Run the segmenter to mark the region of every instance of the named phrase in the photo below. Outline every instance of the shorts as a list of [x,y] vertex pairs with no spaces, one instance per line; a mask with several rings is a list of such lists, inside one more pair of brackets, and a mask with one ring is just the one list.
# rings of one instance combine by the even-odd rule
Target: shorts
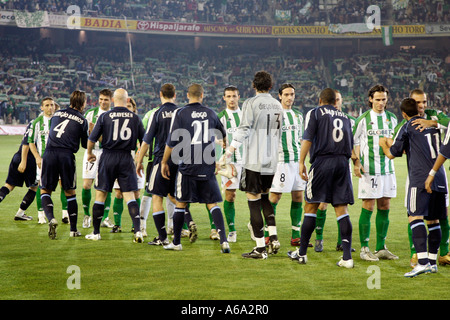
[[227,178],[228,177],[221,176],[221,180],[222,188],[228,190],[234,190],[239,189],[239,183],[242,171],[242,165],[233,163],[233,164],[235,167],[237,172],[237,176],[231,179]]
[[18,167],[21,161],[21,153],[16,153],[11,160],[6,181],[10,185],[17,187],[22,187],[25,182],[26,187],[36,187],[38,184],[38,180],[36,180],[36,165],[34,156],[27,158],[27,165],[25,170],[22,174],[18,171]]
[[434,191],[430,194],[426,191],[426,189],[414,187],[410,187],[408,191],[407,198],[407,211],[409,216],[424,216],[425,220],[435,220],[446,219],[447,215],[447,210],[445,193]]
[[192,176],[184,175],[178,170],[176,177],[175,194],[176,200],[180,202],[187,203],[202,203],[211,204],[215,203],[222,202],[222,198],[220,189],[215,174],[208,179],[202,180]]
[[305,200],[310,203],[321,203],[323,202],[332,204],[334,206],[338,205],[353,204],[354,202],[353,189],[351,175],[347,157],[343,156],[324,156],[315,158],[308,173],[308,180],[305,192]]
[[[145,180],[144,173],[145,172],[141,171],[141,177],[137,176],[138,189],[140,190],[144,188],[145,186]],[[121,189],[119,183],[117,179],[116,179],[114,183],[113,189]]]
[[381,175],[373,175],[363,174],[359,180],[358,199],[379,199],[384,197],[389,198],[395,198],[397,194],[396,183],[396,179],[395,172],[391,174]]
[[274,175],[263,174],[243,168],[240,181],[239,190],[247,192],[254,194],[258,194],[266,192],[272,185]]
[[92,151],[95,156],[96,156],[96,160],[95,162],[91,162],[87,161],[87,152],[84,153],[83,162],[83,169],[82,178],[85,179],[95,179],[97,175],[98,167],[99,162],[103,151],[103,149],[93,149]]
[[63,190],[72,190],[76,189],[77,176],[76,171],[76,164],[75,155],[70,152],[58,150],[47,150],[44,153],[42,158],[41,173],[41,188],[46,190],[55,191],[60,179],[61,181],[61,186]]
[[302,179],[299,173],[299,163],[295,163],[291,162],[289,163],[285,163],[279,162],[277,166],[277,170],[274,176],[270,192],[281,193],[289,193],[293,191],[304,191],[306,187],[306,181]]
[[172,196],[175,196],[175,185],[176,177],[178,169],[178,166],[171,164],[169,165],[170,171],[170,180],[164,178],[161,173],[161,166],[160,162],[154,162],[152,167],[150,176],[147,187],[147,192],[158,196],[165,197],[169,194]]
[[107,192],[112,192],[116,178],[122,192],[129,192],[138,190],[137,176],[134,161],[129,151],[108,151],[104,150],[102,155],[98,164],[98,168],[97,178],[95,184],[95,189]]

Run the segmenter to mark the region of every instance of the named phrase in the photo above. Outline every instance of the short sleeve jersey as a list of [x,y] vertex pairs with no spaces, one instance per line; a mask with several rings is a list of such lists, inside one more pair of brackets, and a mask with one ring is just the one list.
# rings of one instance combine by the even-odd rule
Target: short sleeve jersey
[[82,147],[86,149],[88,134],[88,122],[79,111],[69,107],[69,108],[56,111],[51,120],[51,125],[46,150],[52,150],[56,149],[68,151],[74,153],[78,151],[81,142]]
[[[89,110],[85,113],[85,118],[87,119],[88,123],[91,123],[95,125],[99,116],[104,113],[107,111],[105,111],[99,107],[96,107]],[[97,142],[95,145],[95,149],[101,149],[102,146],[100,142]]]
[[182,108],[177,109],[173,116],[169,135],[166,144],[173,149],[171,158],[173,162],[179,166],[179,171],[184,175],[192,176],[198,179],[205,180],[214,177],[215,169],[215,139],[222,139],[226,135],[226,131],[215,112],[199,103],[191,103]]
[[[227,140],[230,144],[233,139],[233,135],[240,123],[240,120],[242,115],[242,111],[238,107],[236,111],[226,108],[218,114],[218,116],[227,133]],[[242,148],[237,148],[232,156],[231,161],[233,163],[242,163]]]
[[30,135],[28,141],[30,143],[35,143],[38,153],[42,156],[45,151],[51,124],[51,118],[47,117],[43,115],[40,115],[34,120],[30,129],[31,130]]
[[302,114],[294,110],[290,109],[283,109],[283,122],[282,127],[281,142],[279,146],[279,162],[287,163],[290,162],[298,162],[300,158],[300,152],[302,132],[303,122],[303,118]]
[[341,155],[350,158],[351,156],[353,145],[353,140],[350,120],[344,112],[337,110],[333,105],[324,105],[311,110],[306,114],[305,121],[305,128],[303,136],[303,140],[311,141],[312,143],[310,150],[310,162],[313,163],[318,156],[332,156]]

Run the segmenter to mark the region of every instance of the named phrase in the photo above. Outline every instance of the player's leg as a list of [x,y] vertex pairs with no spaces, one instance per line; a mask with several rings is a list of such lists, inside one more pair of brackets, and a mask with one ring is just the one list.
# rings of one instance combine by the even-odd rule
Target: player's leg
[[158,238],[156,238],[151,242],[148,243],[152,245],[157,245],[168,244],[167,233],[166,226],[165,228],[166,222],[165,213],[163,205],[163,197],[158,195],[152,195],[153,215],[153,220],[158,234]]
[[369,247],[370,234],[371,224],[371,217],[374,209],[375,203],[375,199],[362,199],[362,206],[361,213],[359,219],[359,235],[360,239],[361,249],[360,255],[361,259],[369,261],[378,261],[378,258],[370,252]]
[[123,201],[124,203],[122,192],[121,194],[120,188],[116,188],[116,184],[115,186],[114,184],[115,196],[113,203],[113,207],[114,225],[111,231],[109,232],[114,233],[118,233],[122,231],[121,228],[121,221],[123,210]]
[[130,217],[131,217],[133,226],[134,226],[134,237],[133,241],[135,242],[142,243],[143,239],[142,234],[140,230],[140,221],[141,223],[140,215],[139,211],[140,213],[138,202],[136,201],[134,191],[124,191],[122,192],[124,200],[124,201],[127,205]]
[[19,209],[14,218],[14,220],[24,221],[28,221],[33,219],[29,216],[25,214],[25,213],[28,208],[32,203],[34,200],[36,196],[36,192],[38,188],[37,186],[29,187],[29,188],[27,192],[23,198],[21,204],[20,203]]
[[78,207],[78,205],[76,197],[76,190],[74,189],[69,189],[71,190],[66,190],[64,191],[66,199],[67,199],[67,209],[70,226],[70,236],[72,237],[76,237],[81,236],[81,234],[77,229]]
[[326,215],[328,203],[320,203],[316,213],[316,227],[315,231],[316,235],[316,239],[314,249],[317,252],[322,252],[323,250],[323,232],[326,220]]
[[0,190],[0,202],[2,202],[7,195],[14,189],[14,186],[10,185],[7,182]]
[[342,240],[343,255],[342,259],[338,262],[338,266],[349,268],[353,268],[353,260],[351,254],[352,250],[351,246],[352,242],[352,226],[348,212],[348,208],[347,205],[336,205],[335,210],[338,223],[340,227],[340,236]]
[[83,224],[83,228],[89,228],[91,224],[90,209],[90,205],[92,197],[91,189],[92,187],[93,179],[83,179],[82,198],[82,204],[84,212]]
[[292,199],[291,204],[290,210],[291,226],[291,245],[296,246],[300,245],[300,234],[301,222],[303,210],[303,190],[292,191],[291,194]]
[[380,259],[391,260],[395,260],[399,257],[395,255],[388,250],[385,244],[385,242],[387,235],[389,226],[390,198],[385,197],[377,200],[376,230],[377,234],[376,250],[373,254]]
[[222,212],[220,208],[217,204],[218,203],[209,203],[208,202],[207,207],[210,212],[220,237],[221,251],[223,253],[230,253],[230,248],[228,243],[226,234],[225,229],[225,225]]
[[104,214],[105,202],[107,196],[107,192],[99,189],[96,190],[94,206],[92,208],[92,215],[93,233],[86,235],[86,239],[93,240],[99,240],[101,239],[100,234],[100,228],[102,219]]

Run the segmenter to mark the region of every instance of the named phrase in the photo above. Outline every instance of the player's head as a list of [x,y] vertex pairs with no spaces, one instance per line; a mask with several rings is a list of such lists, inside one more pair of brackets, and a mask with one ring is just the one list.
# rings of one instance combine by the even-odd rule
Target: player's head
[[176,96],[176,89],[174,85],[170,83],[166,83],[161,87],[160,92],[160,97],[165,99],[170,100],[174,99]]
[[[401,103],[400,108],[402,112],[402,116],[404,114],[408,116],[410,118],[419,114],[419,110],[418,105],[415,99],[411,98],[404,98]],[[405,115],[404,118],[406,118]]]
[[61,106],[59,105],[60,104],[55,101],[54,104],[55,102],[55,112],[61,109]]
[[417,102],[419,110],[419,115],[422,116],[423,116],[427,107],[427,96],[425,92],[423,90],[419,89],[415,89],[411,91],[409,96],[415,100]]
[[127,108],[134,113],[138,114],[137,113],[137,107],[136,103],[134,99],[130,97],[128,100],[127,104]]
[[52,97],[46,97],[42,99],[41,104],[41,110],[46,117],[51,117],[54,113],[56,111],[55,108],[55,103]]
[[279,98],[283,108],[287,109],[291,109],[295,99],[295,89],[293,85],[289,83],[286,83],[282,84],[278,91],[279,95]]
[[372,110],[378,113],[382,113],[385,109],[387,104],[389,92],[384,86],[377,84],[370,89],[368,93],[369,101],[369,105]]
[[319,95],[319,105],[331,105],[335,106],[336,102],[336,95],[335,90],[334,90],[330,88],[325,88],[327,89],[322,90]]
[[204,92],[203,87],[199,84],[191,84],[188,88],[187,96],[190,102],[190,103],[197,102],[201,102],[203,99]]
[[116,107],[126,107],[127,105],[128,97],[128,93],[125,89],[121,88],[120,88],[116,90],[115,89],[113,96],[113,100],[115,108]]
[[112,92],[110,89],[102,89],[99,93],[99,105],[101,109],[105,110],[109,110],[111,105],[113,93]]
[[254,89],[259,92],[267,92],[271,89],[273,84],[271,75],[268,73],[264,71],[260,71],[255,74],[252,84]]
[[240,97],[238,88],[234,86],[229,86],[224,89],[223,96],[223,100],[225,101],[227,109],[235,110],[238,108],[238,104]]
[[81,112],[83,112],[84,109],[86,104],[86,94],[84,91],[78,90],[74,90],[76,91],[73,91],[70,97],[70,107],[77,110]]
[[336,98],[336,105],[335,105],[338,110],[341,111],[342,109],[342,102],[343,104],[342,96],[340,92],[340,91],[335,89],[334,92],[335,90]]

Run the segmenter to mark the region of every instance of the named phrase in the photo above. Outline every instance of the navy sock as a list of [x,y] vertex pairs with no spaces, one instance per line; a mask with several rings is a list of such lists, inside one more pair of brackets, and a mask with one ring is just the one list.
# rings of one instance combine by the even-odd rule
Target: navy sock
[[94,234],[99,234],[100,232],[100,227],[102,219],[103,218],[105,205],[104,202],[101,202],[95,201],[92,210],[92,219],[94,231]]
[[303,223],[301,229],[301,237],[299,250],[299,254],[302,255],[306,255],[307,249],[311,236],[315,229],[316,225],[316,214],[310,213],[305,213]]
[[160,240],[162,241],[166,240],[167,236],[167,232],[165,226],[165,213],[164,211],[160,211],[158,212],[154,212],[153,214],[153,218],[159,237]]
[[348,260],[352,258],[351,255],[352,232],[352,225],[348,214],[343,215],[337,218],[339,224],[340,234],[342,242],[343,252],[343,260]]
[[66,196],[67,202],[67,209],[69,217],[70,225],[70,231],[77,231],[77,224],[78,210],[78,206],[76,198],[76,194],[72,196]]
[[189,227],[190,222],[193,221],[192,216],[190,212],[190,210],[188,206],[186,206],[184,214],[184,224],[185,222],[188,227]]
[[26,211],[30,205],[31,205],[34,200],[36,195],[36,191],[29,189],[25,196],[24,197],[21,204],[20,205],[20,209],[24,211]]
[[442,236],[440,225],[441,224],[437,223],[435,224],[429,224],[428,227],[428,242],[429,260],[430,264],[435,265],[440,244]]
[[227,241],[225,230],[225,226],[222,212],[220,208],[221,207],[215,206],[210,211],[213,221],[216,227],[217,232],[219,233],[220,239],[220,243]]
[[177,208],[177,206],[174,210],[173,217],[173,223],[174,233],[173,244],[176,245],[180,244],[181,240],[181,233],[184,222],[185,209],[183,208]]
[[412,233],[412,237],[413,243],[417,253],[418,259],[418,263],[425,266],[428,262],[427,239],[427,232],[424,221],[420,219],[421,220],[415,220],[409,223],[411,227]]
[[9,190],[7,187],[3,186],[0,190],[0,202],[8,195],[10,191]]
[[141,231],[140,230],[140,213],[139,206],[136,200],[130,200],[127,204],[129,213],[132,220],[135,232]]
[[248,205],[250,212],[250,220],[252,227],[254,235],[256,238],[260,238],[264,237],[264,222],[261,213],[261,199],[256,199],[258,200],[248,200]]
[[54,219],[53,207],[53,203],[50,194],[47,194],[45,193],[41,195],[41,204],[44,210],[45,215],[49,222],[53,219]]

